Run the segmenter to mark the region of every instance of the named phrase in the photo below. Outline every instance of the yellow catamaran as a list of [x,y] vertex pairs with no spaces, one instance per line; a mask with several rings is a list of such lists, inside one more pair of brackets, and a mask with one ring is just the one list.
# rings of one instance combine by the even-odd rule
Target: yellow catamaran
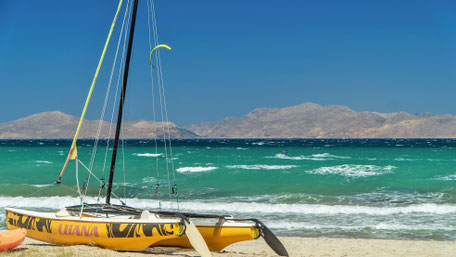
[[[170,211],[144,210],[127,206],[121,201],[122,205],[111,204],[111,196],[117,197],[112,191],[113,182],[125,97],[138,4],[138,0],[134,0],[132,8],[127,50],[125,60],[122,84],[111,163],[109,180],[106,189],[106,202],[93,204],[82,203],[81,205],[67,207],[57,212],[40,212],[10,208],[6,208],[6,221],[8,229],[27,228],[27,236],[43,241],[55,244],[72,245],[80,244],[87,245],[95,245],[107,248],[121,250],[143,250],[149,247],[157,246],[192,247],[202,256],[210,256],[210,251],[219,251],[231,244],[236,242],[256,239],[263,235],[264,239],[278,255],[288,256],[287,251],[277,238],[261,221],[254,219],[238,219],[225,215],[211,215]],[[99,62],[80,119],[69,153],[56,184],[62,183],[62,177],[69,161],[75,160],[77,173],[78,163],[82,163],[78,158],[77,141],[89,102],[123,1],[120,0]],[[165,45],[158,45],[152,50],[151,54],[159,47],[171,48]],[[104,182],[99,180],[100,183],[104,189]]]

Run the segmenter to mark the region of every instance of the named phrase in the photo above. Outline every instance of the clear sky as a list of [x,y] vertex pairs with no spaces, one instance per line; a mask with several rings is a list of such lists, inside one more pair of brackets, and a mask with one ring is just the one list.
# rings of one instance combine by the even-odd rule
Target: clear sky
[[[338,0],[298,1],[239,0],[219,1],[155,0],[160,41],[173,47],[171,52],[162,52],[169,119],[182,126],[198,122],[219,120],[229,116],[240,116],[256,108],[267,107],[283,107],[310,102],[326,105],[337,104],[346,105],[358,111],[456,113],[456,2],[435,0],[369,1]],[[0,123],[40,112],[56,110],[79,116],[84,102],[117,5],[117,1],[0,0]],[[127,98],[128,120],[150,119],[150,110],[144,102],[150,101],[148,65],[146,0],[139,0],[140,5]],[[111,64],[103,66],[93,102],[87,118],[98,119],[107,75]],[[116,39],[112,38],[111,49],[115,47]]]

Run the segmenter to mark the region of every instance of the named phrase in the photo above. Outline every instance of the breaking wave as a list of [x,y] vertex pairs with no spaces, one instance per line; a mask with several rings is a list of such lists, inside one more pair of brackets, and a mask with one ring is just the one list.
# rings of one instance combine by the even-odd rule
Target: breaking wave
[[194,172],[202,172],[214,170],[219,168],[217,167],[204,167],[198,166],[196,167],[182,167],[177,169],[176,171],[182,173],[189,172],[193,173]]
[[435,178],[435,180],[450,181],[456,181],[456,174],[452,174],[454,175],[443,176]]
[[48,187],[46,186],[51,186],[54,184],[37,184],[33,185],[30,185],[37,188]]
[[399,157],[401,158],[396,158],[393,160],[398,161],[416,161],[420,159],[404,158]]
[[135,153],[131,155],[133,155],[143,157],[158,157],[162,155],[161,153]]
[[275,158],[289,160],[304,160],[323,161],[339,159],[351,159],[351,157],[347,156],[342,156],[332,155],[328,153],[316,154],[311,155],[307,156],[302,156],[304,155],[298,156],[290,156],[282,153],[280,154],[276,154],[275,156],[266,158]]
[[36,160],[35,162],[39,164],[51,164],[54,162],[42,160]]
[[267,226],[273,229],[279,229],[296,230],[300,229],[311,230],[317,230],[350,231],[354,232],[364,230],[377,230],[400,231],[417,231],[421,230],[434,231],[438,230],[449,231],[456,231],[456,226],[447,226],[441,225],[437,226],[433,225],[402,224],[389,224],[383,223],[373,224],[351,225],[322,224],[315,224],[302,222],[274,222]]
[[[196,212],[218,212],[254,214],[254,213],[273,214],[318,214],[331,215],[338,214],[355,215],[359,214],[372,215],[413,214],[434,214],[438,215],[447,214],[456,214],[456,204],[443,204],[427,203],[404,206],[390,206],[382,207],[351,205],[334,205],[312,204],[299,204],[242,202],[223,202],[201,201],[195,200],[193,201],[184,201],[179,203],[181,210]],[[17,208],[43,208],[44,205],[47,208],[59,209],[71,205],[79,204],[81,200],[77,197],[63,196],[55,197],[0,197],[0,208],[10,207]],[[129,198],[127,200],[128,204],[134,207],[143,209],[154,208],[158,205],[158,200],[146,199]],[[97,199],[96,197],[86,197],[84,201],[95,203]],[[166,206],[174,204],[167,201],[161,201]],[[118,200],[113,199],[113,204]]]
[[365,165],[345,164],[342,165],[333,166],[327,167],[323,167],[311,170],[306,171],[306,173],[311,174],[325,175],[332,174],[350,177],[362,177],[380,175],[388,173],[397,167],[389,165],[387,166]]
[[296,165],[270,165],[256,164],[254,165],[228,165],[225,167],[232,169],[236,169],[255,170],[280,170],[289,169],[297,167]]

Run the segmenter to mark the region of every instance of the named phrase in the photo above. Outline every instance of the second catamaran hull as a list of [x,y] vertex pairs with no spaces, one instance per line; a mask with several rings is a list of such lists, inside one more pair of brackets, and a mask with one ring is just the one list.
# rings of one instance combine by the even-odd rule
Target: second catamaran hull
[[[258,238],[260,233],[258,228],[254,226],[243,223],[233,222],[228,222],[222,225],[210,224],[195,224],[199,232],[200,232],[208,246],[209,250],[214,251],[220,251],[226,247],[234,243],[242,241],[253,240]],[[156,243],[152,246],[167,246],[189,248],[193,248],[185,234],[183,237],[163,240]]]
[[6,221],[8,229],[24,228],[27,229],[27,236],[42,241],[54,244],[73,245],[96,245],[107,248],[119,250],[143,250],[164,240],[170,240],[179,238],[183,233],[185,229],[183,224],[177,219],[139,220],[141,219],[115,218],[110,218],[66,217],[59,217],[52,213],[37,212],[8,208],[6,210]]

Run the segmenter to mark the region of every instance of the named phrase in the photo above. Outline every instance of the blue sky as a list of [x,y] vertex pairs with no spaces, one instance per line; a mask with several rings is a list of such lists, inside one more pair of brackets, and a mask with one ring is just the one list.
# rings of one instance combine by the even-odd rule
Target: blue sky
[[[256,108],[267,107],[283,107],[310,102],[326,105],[337,104],[346,105],[358,111],[456,113],[456,5],[454,1],[331,1],[327,0],[315,1],[197,1],[155,0],[160,41],[173,47],[171,52],[162,51],[162,55],[169,119],[182,126],[198,122],[219,120],[229,116],[240,116]],[[118,1],[34,1],[0,1],[0,68],[1,108],[0,123],[40,112],[56,110],[79,116],[86,96]],[[126,120],[151,119],[148,64],[146,0],[139,0],[140,6],[127,95]],[[112,59],[111,49],[103,67],[87,118],[98,119]],[[116,40],[114,36],[110,48],[115,48]]]

